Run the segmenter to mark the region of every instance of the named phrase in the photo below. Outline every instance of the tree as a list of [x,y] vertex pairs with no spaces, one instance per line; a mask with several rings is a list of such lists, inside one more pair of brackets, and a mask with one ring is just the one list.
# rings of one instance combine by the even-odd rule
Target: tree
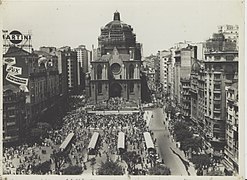
[[66,175],[78,175],[82,174],[83,170],[82,172],[82,167],[78,166],[69,166],[63,170],[63,174]]
[[125,152],[122,156],[122,158],[127,164],[129,169],[132,171],[135,169],[135,165],[137,164],[139,159],[140,159],[140,155],[136,154],[136,152],[134,151],[129,151]]
[[186,139],[188,138],[192,138],[193,137],[193,133],[190,131],[189,127],[186,123],[182,122],[177,122],[176,124],[175,122],[174,128],[174,132],[176,136],[176,140],[180,142],[182,142]]
[[32,167],[32,173],[35,174],[44,174],[48,173],[51,169],[51,163],[50,161],[46,161],[44,162]]
[[195,164],[195,167],[196,169],[201,168],[204,166],[208,166],[212,163],[210,157],[206,154],[200,154],[202,155],[197,155],[192,157],[191,162]]
[[101,175],[122,175],[124,174],[121,164],[120,166],[117,162],[113,162],[112,160],[108,160],[110,161],[102,162],[99,169],[98,170],[98,174]]
[[55,164],[55,169],[57,172],[58,173],[66,162],[70,162],[70,159],[67,153],[62,151],[56,151],[54,150],[52,155],[51,153],[51,160],[52,158]]
[[185,139],[181,142],[181,149],[184,151],[188,151],[191,147],[191,150],[196,152],[197,154],[202,147],[202,140],[199,138],[187,138]]
[[155,165],[156,166],[150,168],[148,173],[150,174],[148,175],[171,175],[171,172],[169,168],[164,165],[159,164]]

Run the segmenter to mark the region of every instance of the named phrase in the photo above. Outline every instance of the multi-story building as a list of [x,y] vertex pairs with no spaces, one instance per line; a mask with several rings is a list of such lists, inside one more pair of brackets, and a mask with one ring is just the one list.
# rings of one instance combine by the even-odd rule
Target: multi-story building
[[197,58],[197,47],[195,46],[188,45],[188,46],[184,48],[178,49],[175,52],[175,62],[174,67],[175,71],[174,76],[174,98],[175,102],[179,105],[181,105],[182,101],[181,100],[181,94],[187,94],[187,90],[183,93],[182,90],[183,90],[182,87],[181,79],[182,78],[187,81],[182,81],[183,82],[185,82],[186,85],[184,86],[187,86],[186,82],[189,82],[190,75],[191,71],[191,67],[194,60],[195,59]]
[[157,56],[154,57],[154,63],[155,77],[155,83],[157,87],[159,87],[160,81],[160,59],[158,57],[159,51],[157,55]]
[[25,130],[25,123],[26,125],[25,118],[25,110],[26,96],[24,92],[20,90],[17,86],[10,84],[3,86],[3,142],[4,144],[9,143],[15,143],[20,140]]
[[238,37],[239,29],[238,25],[221,25],[223,26],[218,26],[218,33],[222,33],[226,39],[231,40],[231,41],[236,43],[236,47],[238,50],[238,46],[239,42],[238,44],[239,40],[238,42],[239,38]]
[[215,158],[222,157],[225,143],[225,137],[226,113],[226,93],[225,88],[233,84],[238,82],[238,51],[236,43],[230,39],[225,38],[225,36],[221,33],[215,33],[211,39],[207,40],[206,45],[205,58],[204,62],[205,66],[205,87],[204,91],[205,97],[205,131],[206,145],[210,152]]
[[189,119],[190,118],[191,104],[190,87],[190,77],[186,77],[186,78],[181,77],[180,81],[181,85],[181,112],[182,116],[186,119]]
[[82,66],[83,72],[84,73],[90,72],[88,71],[89,69],[89,61],[88,63],[90,56],[89,58],[90,53],[89,55],[89,50],[87,50],[85,45],[81,45],[79,46],[75,49],[77,53],[77,60],[80,65],[81,68]]
[[146,72],[147,76],[147,82],[148,86],[151,91],[151,92],[155,92],[156,88],[155,83],[155,73],[154,69],[149,68]]
[[131,101],[139,104],[141,97],[141,78],[140,74],[141,66],[141,50],[140,44],[136,43],[136,36],[133,32],[133,28],[131,26],[124,23],[120,20],[120,15],[119,11],[114,13],[113,21],[109,22],[105,27],[101,28],[101,34],[98,39],[100,54],[100,59],[94,59],[91,63],[90,86],[91,96],[90,98],[94,104],[105,101],[112,97],[121,97],[127,101]]
[[175,106],[174,100],[175,88],[175,52],[177,48],[176,47],[172,47],[171,49],[170,47],[171,56],[170,60],[168,62],[168,84],[170,91],[167,93],[171,95],[169,96],[173,106]]
[[68,78],[67,65],[67,61],[65,59],[65,53],[62,51],[65,49],[58,49],[55,47],[46,47],[44,46],[39,48],[39,51],[44,53],[45,52],[52,56],[56,56],[58,62],[57,62],[59,77],[59,92],[61,96],[67,96],[68,92]]
[[227,170],[234,173],[235,174],[237,174],[239,169],[239,139],[238,141],[239,133],[239,123],[238,112],[239,114],[238,105],[238,83],[235,83],[231,86],[226,88],[226,145],[224,149],[224,164]]
[[160,78],[160,82],[162,85],[163,89],[162,89],[164,94],[167,94],[168,92],[168,62],[171,56],[171,52],[170,51],[162,50],[164,51],[159,51],[158,56],[159,56],[160,68],[159,67],[160,73],[159,72]]
[[57,64],[57,58],[53,56],[45,56],[34,52],[30,53],[20,48],[12,46],[14,47],[10,47],[4,56],[5,62],[3,67],[4,85],[12,84],[16,86],[22,90],[26,93],[26,114],[25,119],[26,125],[31,124],[40,119],[40,114],[46,109],[54,103],[54,101],[59,94],[59,82]]
[[193,126],[196,131],[203,136],[204,132],[204,123],[205,125],[204,119],[204,115],[205,109],[204,111],[205,106],[204,99],[205,101],[204,92],[204,68],[203,61],[195,60],[192,66],[190,82],[191,87],[190,89],[191,107],[191,111],[190,116],[194,126]]
[[88,71],[89,73],[90,56],[91,58],[90,53],[91,52],[87,50],[85,45],[82,45],[78,46],[75,50],[77,53],[77,59],[78,63],[77,66],[78,70],[77,68],[78,74],[78,85],[80,89],[85,89],[85,75]]
[[60,67],[62,71],[62,86],[66,86],[61,88],[66,92],[64,93],[71,93],[69,94],[77,93],[79,89],[78,83],[78,79],[80,76],[80,72],[78,72],[79,68],[78,70],[77,52],[73,50],[68,46],[66,46],[58,49],[58,52],[57,52],[60,64]]

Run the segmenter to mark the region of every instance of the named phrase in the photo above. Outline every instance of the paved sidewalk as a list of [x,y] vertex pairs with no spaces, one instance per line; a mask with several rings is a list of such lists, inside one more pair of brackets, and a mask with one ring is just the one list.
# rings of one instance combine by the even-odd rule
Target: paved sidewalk
[[[186,167],[187,165],[187,171],[190,176],[197,176],[196,173],[196,171],[193,163],[189,161],[185,155],[185,153],[181,150],[180,150],[176,144],[176,141],[172,138],[174,137],[170,134],[170,130],[169,133],[169,138],[172,143],[171,142],[171,147],[170,147],[173,152],[174,153],[182,160],[185,165]],[[168,128],[168,122],[167,120],[165,124],[166,128]],[[166,113],[163,111],[164,116],[166,117]]]

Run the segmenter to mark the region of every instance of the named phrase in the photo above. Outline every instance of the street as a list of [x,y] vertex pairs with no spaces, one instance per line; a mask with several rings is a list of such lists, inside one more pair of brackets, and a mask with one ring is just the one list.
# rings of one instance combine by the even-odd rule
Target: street
[[158,145],[158,152],[160,156],[164,161],[165,165],[170,168],[171,172],[171,175],[195,175],[195,171],[193,167],[188,162],[185,158],[182,151],[177,148],[175,142],[172,142],[169,132],[168,128],[163,124],[164,116],[162,108],[157,108],[153,110],[153,117],[151,120],[150,126],[150,130],[154,133],[154,138],[158,139],[157,140],[156,145]]

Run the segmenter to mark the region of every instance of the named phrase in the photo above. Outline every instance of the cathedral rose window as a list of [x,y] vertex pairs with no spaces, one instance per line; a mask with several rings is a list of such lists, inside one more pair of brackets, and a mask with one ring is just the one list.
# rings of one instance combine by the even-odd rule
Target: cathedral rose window
[[121,68],[120,64],[116,63],[113,63],[111,66],[111,70],[113,74],[119,74],[121,70]]

